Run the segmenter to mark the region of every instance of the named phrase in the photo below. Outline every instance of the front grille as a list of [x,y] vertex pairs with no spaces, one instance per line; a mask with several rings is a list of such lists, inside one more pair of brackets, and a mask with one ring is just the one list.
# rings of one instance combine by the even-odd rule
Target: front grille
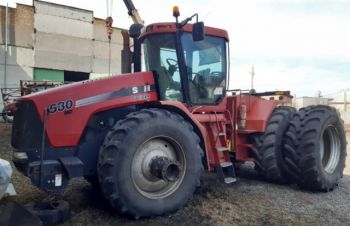
[[14,120],[12,130],[12,145],[15,149],[19,149],[40,148],[42,141],[42,134],[43,126],[38,114],[34,105],[31,101],[19,101],[16,105],[17,109],[14,116]]

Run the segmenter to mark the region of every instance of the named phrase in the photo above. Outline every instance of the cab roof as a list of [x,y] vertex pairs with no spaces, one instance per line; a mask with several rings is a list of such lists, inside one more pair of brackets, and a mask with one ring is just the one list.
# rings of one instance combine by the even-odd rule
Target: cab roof
[[[141,39],[146,36],[153,34],[162,33],[173,33],[177,31],[176,24],[177,23],[156,23],[148,25],[146,27],[142,29],[141,35],[140,37]],[[229,41],[229,39],[227,31],[222,29],[205,26],[205,35],[215,36],[218,37],[223,38]],[[192,32],[192,24],[187,24],[180,30],[187,32]]]

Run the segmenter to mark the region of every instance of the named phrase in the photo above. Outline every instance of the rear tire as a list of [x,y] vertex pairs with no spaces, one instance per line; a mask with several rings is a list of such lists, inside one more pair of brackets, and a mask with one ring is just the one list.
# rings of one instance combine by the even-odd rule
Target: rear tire
[[281,106],[273,111],[267,125],[266,130],[261,137],[255,139],[253,146],[256,150],[255,153],[255,162],[257,171],[263,175],[265,179],[271,182],[278,183],[288,183],[288,178],[285,172],[287,170],[282,156],[282,146],[283,136],[288,127],[290,121],[292,117],[296,110],[294,108],[286,106]]
[[343,171],[345,166],[346,154],[346,140],[344,127],[339,115],[334,107],[320,106],[313,106],[301,109],[295,116],[291,122],[285,137],[285,143],[283,152],[285,161],[289,170],[290,174],[299,187],[303,189],[321,191],[328,191],[333,190],[343,175]]
[[[122,213],[126,213],[135,217],[135,218],[167,214],[175,211],[185,205],[192,197],[196,187],[200,185],[200,176],[202,167],[201,158],[202,151],[199,145],[200,138],[194,133],[192,126],[179,115],[162,109],[145,109],[138,112],[132,113],[126,116],[125,120],[120,120],[107,135],[99,153],[98,174],[102,191],[105,197],[113,207]],[[154,159],[160,156],[165,157],[177,162],[179,164],[181,171],[176,179],[171,182],[161,179],[155,177],[151,168]]]

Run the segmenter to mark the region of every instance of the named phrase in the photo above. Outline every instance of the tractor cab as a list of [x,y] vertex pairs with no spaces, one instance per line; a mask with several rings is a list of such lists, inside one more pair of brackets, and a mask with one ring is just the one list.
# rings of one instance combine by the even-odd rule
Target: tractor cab
[[226,31],[220,29],[205,27],[203,23],[187,24],[189,18],[182,22],[151,24],[144,28],[141,33],[138,41],[140,45],[140,60],[142,71],[153,71],[157,81],[159,99],[167,101],[178,101],[192,105],[215,105],[219,103],[225,95],[226,84],[226,80],[228,72],[228,36]]

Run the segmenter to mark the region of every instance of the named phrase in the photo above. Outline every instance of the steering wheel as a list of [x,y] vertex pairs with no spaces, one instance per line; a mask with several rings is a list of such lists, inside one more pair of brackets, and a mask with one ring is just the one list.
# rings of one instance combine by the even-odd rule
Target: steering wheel
[[166,61],[169,67],[168,66],[168,71],[171,76],[173,76],[174,72],[177,71],[178,67],[178,61],[174,59],[170,58],[167,58]]
[[170,66],[174,66],[177,67],[178,65],[178,61],[174,59],[170,58],[167,58],[166,61],[169,66],[170,68]]

